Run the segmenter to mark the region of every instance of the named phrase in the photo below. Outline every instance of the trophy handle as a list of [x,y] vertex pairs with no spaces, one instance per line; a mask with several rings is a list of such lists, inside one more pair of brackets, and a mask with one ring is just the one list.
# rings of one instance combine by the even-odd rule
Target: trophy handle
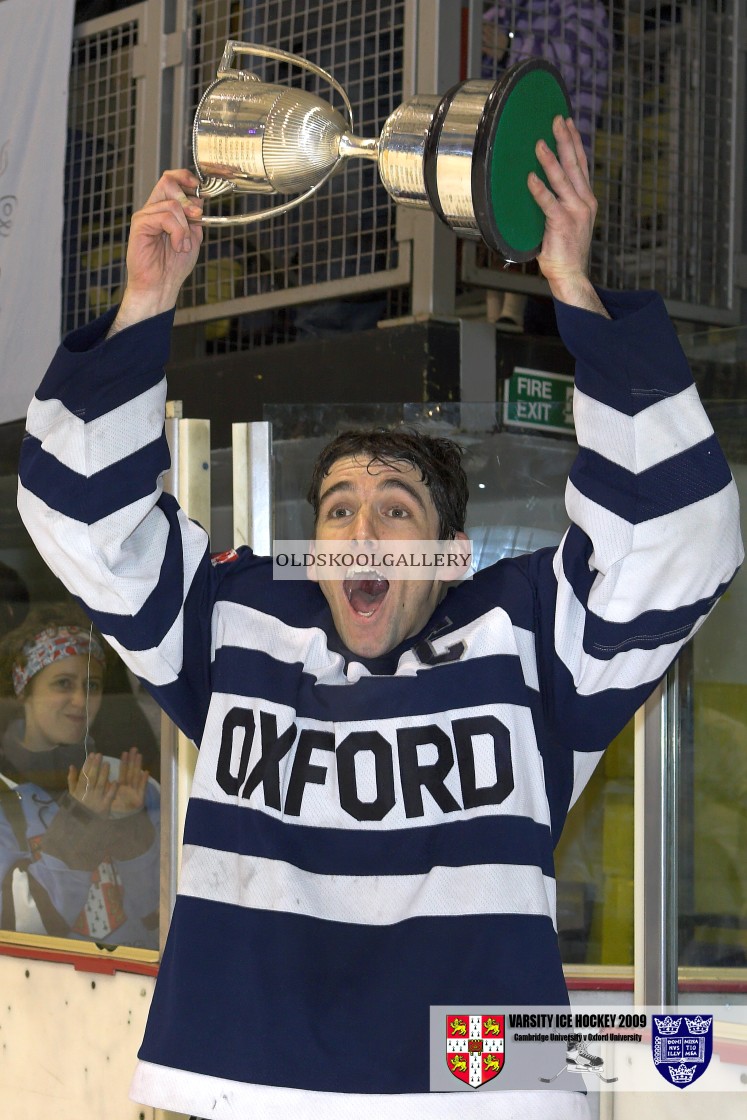
[[[317,192],[320,187],[324,185],[337,168],[337,162],[321,179],[304,193],[284,203],[249,213],[220,216],[203,215],[196,221],[203,226],[241,226],[248,225],[267,218],[285,213],[307,200]],[[198,187],[196,194],[200,197],[200,188]]]
[[324,69],[301,57],[277,48],[248,44],[234,40],[228,40],[217,72],[217,78],[241,75],[243,72],[232,67],[234,56],[238,54],[252,55],[287,62],[308,71],[325,80],[338,92],[344,103],[350,131],[354,131],[353,109],[345,90],[335,78]]
[[[277,48],[248,44],[234,40],[228,40],[217,73],[217,78],[236,77],[259,80],[249,72],[235,69],[232,64],[236,55],[250,55],[284,61],[306,70],[327,81],[339,94],[343,101],[350,133],[354,132],[354,123],[352,106],[344,89],[334,77],[322,68],[300,57]],[[294,208],[312,196],[333,175],[342,159],[342,154],[320,180],[305,192],[286,202],[248,214],[220,216],[202,216],[199,223],[206,226],[241,226],[282,214]],[[201,185],[206,197],[224,193],[221,182],[212,178]],[[199,186],[196,194],[202,193]],[[225,190],[231,189],[227,183]]]

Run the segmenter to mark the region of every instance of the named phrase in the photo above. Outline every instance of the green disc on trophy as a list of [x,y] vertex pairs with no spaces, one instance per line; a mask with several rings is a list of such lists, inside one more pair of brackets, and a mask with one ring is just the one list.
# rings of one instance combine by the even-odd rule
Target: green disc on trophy
[[543,59],[530,59],[513,67],[497,82],[487,100],[478,126],[472,168],[472,191],[475,216],[480,234],[488,245],[513,263],[532,260],[540,250],[544,229],[544,215],[529,191],[526,183],[531,170],[545,178],[535,152],[537,140],[544,139],[552,151],[556,150],[552,129],[552,121],[559,114],[566,118],[572,113],[566,88],[557,68]]

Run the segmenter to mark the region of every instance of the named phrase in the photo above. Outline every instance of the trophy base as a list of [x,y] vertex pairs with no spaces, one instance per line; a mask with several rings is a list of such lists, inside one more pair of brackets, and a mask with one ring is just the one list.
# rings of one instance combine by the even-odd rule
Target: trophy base
[[512,263],[532,260],[540,250],[544,231],[544,215],[528,189],[527,180],[531,170],[545,178],[534,150],[540,137],[555,151],[552,124],[558,114],[568,118],[571,111],[567,92],[558,68],[544,59],[529,59],[512,66],[499,81],[469,80],[458,83],[439,99],[419,96],[403,104],[387,121],[380,140],[379,169],[382,181],[396,202],[412,206],[428,206],[458,236],[482,241]]
[[547,182],[535,152],[537,142],[542,138],[552,151],[557,151],[551,124],[557,115],[571,116],[571,106],[565,85],[557,68],[543,59],[531,59],[513,66],[496,85],[487,100],[477,131],[472,167],[472,194],[477,226],[484,241],[508,260],[519,263],[533,259],[540,252],[546,218],[527,187],[528,174],[533,171]]

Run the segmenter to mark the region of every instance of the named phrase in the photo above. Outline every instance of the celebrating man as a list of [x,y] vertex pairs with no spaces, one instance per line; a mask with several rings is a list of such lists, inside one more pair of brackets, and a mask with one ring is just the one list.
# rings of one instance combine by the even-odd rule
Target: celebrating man
[[[575,413],[579,453],[567,486],[568,530],[559,548],[501,562],[458,584],[435,579],[383,580],[365,573],[319,583],[274,581],[272,562],[245,549],[211,563],[207,537],[161,489],[169,458],[163,434],[164,365],[175,301],[202,242],[195,178],[186,171],[166,173],[132,223],[122,306],[66,339],[31,404],[21,466],[19,508],[43,556],[200,752],[186,822],[180,886],[132,1093],[140,1103],[214,1119],[426,1120],[444,1116],[573,1118],[587,1115],[582,1094],[556,1091],[502,1092],[429,1093],[429,1008],[567,1003],[555,926],[554,849],[568,810],[606,746],[628,720],[720,597],[742,559],[735,487],[660,299],[655,294],[597,294],[586,273],[596,203],[580,138],[572,122],[556,119],[557,158],[541,141],[536,152],[550,186],[532,174],[528,187],[547,218],[539,264],[553,292],[562,336],[577,361]],[[457,448],[447,442],[398,432],[344,434],[323,453],[311,480],[317,539],[331,542],[454,539],[464,532],[466,486]]]

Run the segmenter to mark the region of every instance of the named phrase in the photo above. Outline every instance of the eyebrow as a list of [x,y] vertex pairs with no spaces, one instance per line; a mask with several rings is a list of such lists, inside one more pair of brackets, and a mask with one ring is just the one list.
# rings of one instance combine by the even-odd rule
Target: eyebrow
[[[76,675],[75,670],[67,669],[60,667],[60,671],[50,675],[49,680],[55,680]],[[103,678],[103,669],[96,669],[95,671],[93,665],[91,668],[87,670],[85,676],[89,679],[93,679],[94,676]]]
[[[394,478],[388,478],[380,483],[377,488],[382,491],[391,490],[403,490],[412,498],[424,513],[428,512],[425,503],[416,488],[406,481]],[[328,498],[339,493],[352,493],[354,488],[351,482],[342,480],[333,484],[320,496],[319,505],[320,510]]]

